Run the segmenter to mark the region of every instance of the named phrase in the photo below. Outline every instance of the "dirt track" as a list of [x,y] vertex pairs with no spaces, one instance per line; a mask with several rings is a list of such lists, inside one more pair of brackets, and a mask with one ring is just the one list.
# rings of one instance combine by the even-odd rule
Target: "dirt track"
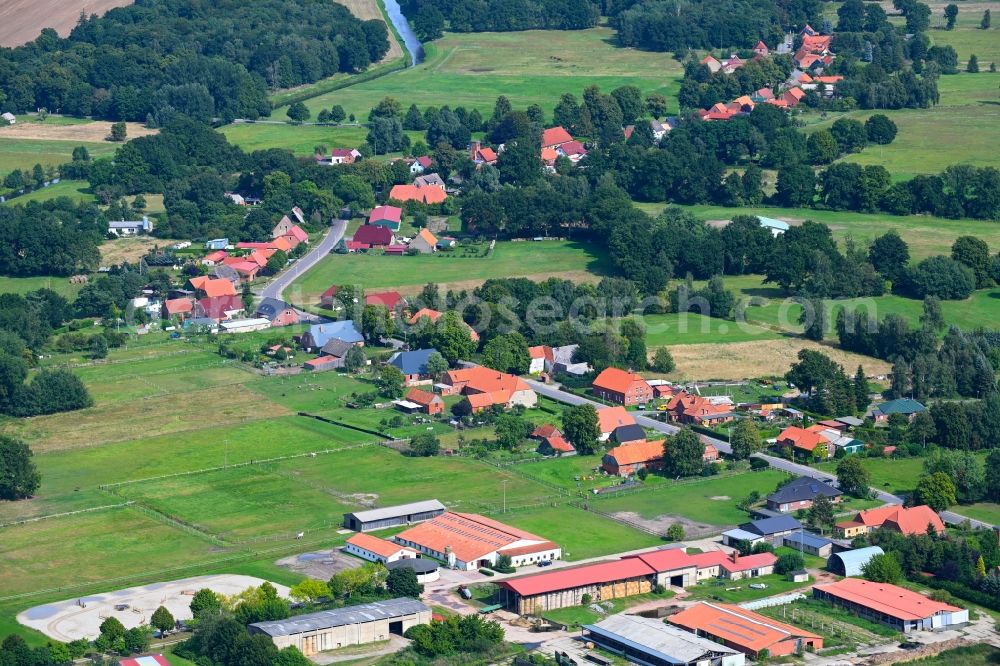
[[0,46],[17,46],[34,40],[43,28],[48,27],[54,28],[61,36],[66,36],[77,23],[81,10],[89,14],[102,15],[110,9],[131,4],[132,0],[3,0],[0,4]]

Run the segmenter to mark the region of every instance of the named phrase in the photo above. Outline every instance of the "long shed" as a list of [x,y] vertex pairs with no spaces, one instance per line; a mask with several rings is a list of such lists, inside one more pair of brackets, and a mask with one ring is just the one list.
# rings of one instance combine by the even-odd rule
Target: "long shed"
[[397,526],[413,524],[430,520],[444,513],[446,509],[442,503],[435,499],[350,513],[344,513],[344,528],[362,532],[389,528]]

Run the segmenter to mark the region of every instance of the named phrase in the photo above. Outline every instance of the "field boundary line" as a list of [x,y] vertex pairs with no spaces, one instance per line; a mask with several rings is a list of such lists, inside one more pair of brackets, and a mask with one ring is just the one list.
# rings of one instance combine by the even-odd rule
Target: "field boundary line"
[[324,449],[264,459],[255,459],[218,466],[205,468],[124,481],[108,484],[99,484],[98,489],[114,494],[114,489],[131,484],[153,482],[168,479],[220,471],[266,464],[307,457],[314,457],[321,454],[331,454],[365,447],[378,446],[377,442],[366,442],[335,449]]
[[133,501],[129,507],[151,518],[168,526],[185,532],[189,534],[206,540],[220,547],[232,547],[232,544],[204,528],[193,523],[189,523],[150,506],[142,502]]
[[32,517],[4,523],[0,523],[0,529],[10,527],[17,526],[50,519],[66,517],[84,513],[128,507],[134,503],[131,499],[122,503],[90,507],[72,511]]

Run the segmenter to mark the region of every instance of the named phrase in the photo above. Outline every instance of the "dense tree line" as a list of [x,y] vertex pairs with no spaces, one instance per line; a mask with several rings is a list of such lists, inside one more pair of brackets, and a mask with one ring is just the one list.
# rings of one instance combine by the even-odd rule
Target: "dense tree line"
[[575,30],[595,27],[600,16],[600,5],[592,0],[405,0],[399,4],[422,40],[433,40],[439,38],[445,28],[454,32],[513,31],[536,29],[565,30]]
[[0,274],[16,276],[52,275],[65,276],[93,271],[98,268],[100,259],[98,245],[104,238],[107,228],[106,217],[96,205],[88,203],[76,203],[68,198],[62,197],[48,201],[0,207]]
[[817,0],[781,0],[774,2],[763,0],[740,0],[736,2],[722,2],[718,0],[699,0],[682,4],[673,0],[643,0],[622,2],[612,20],[620,45],[656,51],[685,51],[689,49],[704,49],[737,47],[752,48],[758,40],[763,40],[773,48],[780,42],[787,27],[817,22],[821,18],[822,6]]
[[380,20],[360,21],[346,7],[317,0],[264,0],[250,5],[234,0],[225,0],[193,6],[183,0],[154,0],[111,10],[101,17],[83,16],[67,38],[59,38],[53,29],[45,29],[34,42],[14,49],[0,49],[0,89],[11,111],[22,112],[42,107],[54,112],[116,120],[149,121],[161,124],[180,112],[206,122],[212,119],[256,118],[269,112],[268,89],[288,87],[313,82],[338,72],[356,72],[381,59],[389,47],[387,26]]

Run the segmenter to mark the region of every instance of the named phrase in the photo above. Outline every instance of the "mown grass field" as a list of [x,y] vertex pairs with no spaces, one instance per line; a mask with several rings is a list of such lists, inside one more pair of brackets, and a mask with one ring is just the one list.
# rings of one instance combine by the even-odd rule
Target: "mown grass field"
[[77,141],[44,140],[0,137],[0,178],[15,169],[30,170],[36,164],[40,164],[44,167],[55,166],[71,161],[73,148],[81,145],[85,146],[93,157],[112,155],[117,148],[117,144],[106,142],[101,143]]
[[740,475],[712,477],[674,484],[654,491],[608,499],[596,498],[591,502],[594,509],[607,513],[626,511],[635,513],[644,518],[655,518],[665,515],[676,515],[712,525],[734,525],[747,520],[747,514],[736,506],[739,501],[755,490],[763,496],[773,492],[779,481],[787,477],[785,473],[775,470],[768,470],[760,472],[746,473]]
[[662,346],[675,344],[728,343],[777,339],[782,335],[766,328],[743,322],[735,322],[709,317],[696,313],[671,313],[660,315],[645,315],[641,320],[646,329],[646,341],[648,346]]
[[[220,130],[232,144],[239,146],[248,153],[257,150],[276,148],[289,150],[299,156],[310,156],[314,154],[315,147],[321,145],[329,148],[358,147],[366,141],[369,128],[359,125],[342,125],[338,126],[316,125],[294,125],[286,123],[238,123],[224,126]],[[424,132],[407,132],[413,141],[424,139]]]
[[77,202],[97,200],[89,190],[89,183],[85,181],[67,180],[33,192],[14,198],[5,204],[10,205],[22,205],[32,201],[45,201],[61,197],[68,197]]
[[[482,113],[491,112],[497,96],[504,93],[518,109],[537,102],[549,115],[562,93],[571,92],[580,97],[584,87],[595,83],[606,92],[623,84],[637,85],[645,92],[659,92],[671,98],[678,88],[682,66],[668,54],[618,48],[610,44],[614,31],[606,26],[582,31],[532,31],[509,33],[448,34],[426,46],[426,60],[421,65],[305,101],[315,117],[319,110],[337,104],[361,118],[385,96],[395,97],[406,107],[415,102],[419,107],[448,105],[478,108]],[[273,116],[284,120],[285,109],[278,109]]]
[[296,303],[315,304],[321,293],[333,284],[356,284],[366,288],[410,287],[409,292],[418,291],[427,282],[435,282],[446,288],[471,288],[489,278],[526,276],[541,280],[551,276],[578,280],[595,280],[609,272],[607,256],[603,249],[596,246],[564,241],[525,242],[498,242],[494,253],[488,257],[468,257],[444,252],[420,256],[330,255],[294,283],[285,295]]
[[[875,113],[885,113],[897,124],[898,133],[894,142],[887,146],[870,145],[862,152],[846,156],[841,160],[867,165],[881,165],[887,168],[895,180],[910,178],[915,175],[937,173],[954,164],[971,164],[978,167],[996,166],[996,152],[1000,147],[1000,74],[987,72],[989,61],[980,56],[981,73],[975,74],[964,73],[942,76],[938,81],[941,103],[928,109],[907,109],[884,111],[871,110],[829,115],[825,121],[815,116],[807,116],[810,128],[828,128],[836,118],[847,117],[863,121]],[[987,32],[976,29],[963,32],[984,41],[1000,42],[1000,36],[993,30]],[[945,31],[933,31],[935,41],[963,33],[958,29],[949,33]],[[970,50],[963,46],[957,48],[961,60],[966,60]]]
[[70,283],[69,279],[65,277],[51,277],[47,276],[29,277],[18,277],[0,276],[0,293],[13,293],[22,294],[44,288],[51,289],[71,300],[76,297],[83,285]]

